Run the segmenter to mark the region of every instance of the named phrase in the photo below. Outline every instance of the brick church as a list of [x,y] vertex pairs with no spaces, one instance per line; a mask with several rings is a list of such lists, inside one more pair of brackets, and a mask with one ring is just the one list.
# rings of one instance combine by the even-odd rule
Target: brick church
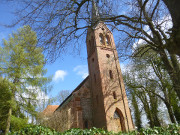
[[117,132],[122,131],[130,131],[134,129],[134,127],[129,107],[121,71],[117,52],[114,41],[113,34],[103,22],[96,21],[98,17],[97,9],[96,8],[95,3],[93,3],[93,11],[92,16],[93,22],[98,22],[92,26],[94,27],[89,27],[87,31],[86,46],[87,44],[87,55],[89,72],[89,76],[85,79],[79,85],[56,109],[53,114],[58,113],[65,112],[66,120],[62,121],[67,125],[65,129],[76,128],[90,128],[92,127],[103,128],[109,131],[113,131]]

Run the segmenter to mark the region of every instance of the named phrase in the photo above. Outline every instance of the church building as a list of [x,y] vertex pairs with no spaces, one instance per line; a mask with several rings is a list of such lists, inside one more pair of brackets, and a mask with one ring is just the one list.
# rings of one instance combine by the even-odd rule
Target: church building
[[94,27],[89,27],[87,31],[86,46],[87,44],[87,56],[89,72],[89,76],[85,79],[82,82],[59,106],[54,113],[60,112],[66,112],[64,117],[68,118],[63,122],[67,125],[66,129],[75,128],[90,128],[92,127],[103,128],[109,131],[113,131],[117,132],[122,131],[130,131],[134,129],[134,127],[129,107],[124,84],[116,48],[112,32],[108,28],[105,23],[96,21],[98,17],[98,12],[95,3],[93,3],[93,12],[92,16],[93,22],[98,22],[92,26]]

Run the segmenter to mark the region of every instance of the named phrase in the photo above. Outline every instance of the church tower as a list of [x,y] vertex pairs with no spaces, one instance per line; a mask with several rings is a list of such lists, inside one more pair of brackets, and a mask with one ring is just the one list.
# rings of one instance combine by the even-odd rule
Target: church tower
[[128,102],[124,85],[121,71],[117,52],[114,41],[113,34],[103,22],[97,21],[99,17],[96,5],[93,1],[92,19],[93,27],[89,27],[88,29],[86,41],[87,47],[89,73],[89,75],[91,90],[92,102],[93,122],[93,126],[106,129],[109,131],[113,131],[117,132],[122,131],[130,131],[134,129],[134,128],[130,111],[128,104]]

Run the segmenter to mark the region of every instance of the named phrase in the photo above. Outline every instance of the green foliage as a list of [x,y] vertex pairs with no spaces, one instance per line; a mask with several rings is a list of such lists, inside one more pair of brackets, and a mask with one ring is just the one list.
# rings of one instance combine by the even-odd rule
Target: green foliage
[[[3,132],[6,125],[6,132],[8,132],[10,127],[11,130],[17,130],[23,127],[24,124],[27,123],[27,119],[25,117],[24,112],[32,117],[36,117],[36,109],[38,100],[37,98],[38,94],[42,91],[44,86],[51,80],[43,75],[47,72],[44,68],[45,63],[45,59],[43,53],[43,48],[37,47],[37,39],[36,32],[32,30],[30,26],[25,26],[19,29],[15,32],[9,36],[8,40],[3,39],[3,45],[0,46],[0,76],[2,76],[0,83],[0,101],[3,100],[0,103],[0,117],[3,117],[4,120],[1,122],[0,120],[0,128],[3,124]],[[9,126],[10,122],[12,124]],[[10,119],[11,117],[12,115],[12,119]]]
[[134,110],[135,124],[138,130],[142,128],[141,114],[140,110],[139,109],[137,100],[134,93],[131,91],[132,100],[131,98],[132,102],[132,105]]
[[39,126],[28,126],[16,132],[9,133],[9,135],[20,135],[18,134],[25,135],[52,135],[56,133],[57,133],[57,132],[45,127]]
[[[24,118],[23,114],[21,113],[20,112],[17,106],[15,108],[15,106],[11,100],[10,101],[12,94],[9,88],[10,88],[9,85],[9,81],[5,79],[1,78],[0,79],[0,130],[4,131],[5,129],[7,117],[9,107],[12,106],[13,108],[13,115],[11,117],[11,131],[15,131],[19,130],[25,126],[27,124],[28,120]],[[19,115],[19,117],[15,117],[18,115]]]
[[4,131],[5,129],[6,121],[8,112],[8,108],[10,107],[12,103],[10,101],[11,96],[12,96],[9,89],[9,84],[7,80],[0,77],[0,130]]
[[[132,62],[129,65],[129,67],[124,74],[124,81],[126,85],[126,89],[128,93],[129,99],[133,99],[130,97],[135,96],[136,99],[142,103],[142,107],[141,109],[141,105],[139,109],[145,112],[146,115],[148,120],[148,124],[149,124],[151,128],[155,126],[161,126],[161,124],[164,124],[164,118],[165,116],[160,117],[159,118],[160,114],[166,115],[165,111],[169,113],[169,117],[172,123],[175,123],[180,121],[180,108],[178,104],[179,100],[175,91],[175,88],[173,83],[172,78],[168,73],[166,69],[166,64],[162,62],[160,55],[156,52],[152,50],[146,51],[146,49],[147,45],[143,44],[137,47],[134,54],[137,57],[132,58]],[[136,123],[137,119],[137,113],[134,107],[135,102],[131,100],[133,107],[135,122],[136,127],[138,127],[138,123]],[[161,109],[158,107],[160,107],[162,103],[165,104],[166,108]],[[169,61],[174,62],[169,58],[166,60]],[[177,61],[176,57],[172,57],[175,58],[172,60]],[[136,94],[134,95],[131,94]]]
[[168,127],[161,128],[163,127],[154,127],[152,130],[151,128],[143,129],[140,130],[140,133],[146,135],[152,134],[157,135],[176,135],[180,134],[180,125],[175,124],[171,124],[173,125],[169,125]]
[[83,129],[85,130],[81,129],[76,129],[78,128],[71,129],[61,134],[64,135],[73,135],[71,134],[76,135],[92,135],[96,134],[107,135],[111,135],[115,133],[113,132],[109,132],[105,130],[93,127],[94,128],[88,129]]
[[23,128],[27,125],[28,121],[28,119],[26,118],[19,118],[12,115],[11,118],[11,129],[9,130],[13,131],[17,131]]
[[150,134],[157,135],[175,135],[180,134],[180,125],[174,124],[173,124],[166,127],[155,127],[152,129],[153,128],[142,129],[138,132],[139,131],[134,131],[126,133],[118,132],[120,133],[109,132],[105,130],[93,127],[94,128],[88,129],[81,129],[75,128],[68,130],[67,131],[63,133],[57,132],[56,131],[45,127],[39,126],[29,126],[20,130],[20,131],[15,132],[11,133],[8,134],[11,135],[20,135],[18,134],[25,135],[152,135]]

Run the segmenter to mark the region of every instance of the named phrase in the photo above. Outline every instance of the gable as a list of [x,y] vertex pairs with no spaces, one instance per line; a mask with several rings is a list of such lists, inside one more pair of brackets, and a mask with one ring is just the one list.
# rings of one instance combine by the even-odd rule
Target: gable
[[86,83],[89,83],[89,76],[87,76],[74,90],[72,92],[59,106],[55,111],[58,110],[70,102],[73,97],[74,93],[78,92]]
[[95,25],[93,29],[96,30],[101,29],[99,28],[103,28],[108,32],[112,34],[112,33],[104,22],[100,22],[96,25]]

